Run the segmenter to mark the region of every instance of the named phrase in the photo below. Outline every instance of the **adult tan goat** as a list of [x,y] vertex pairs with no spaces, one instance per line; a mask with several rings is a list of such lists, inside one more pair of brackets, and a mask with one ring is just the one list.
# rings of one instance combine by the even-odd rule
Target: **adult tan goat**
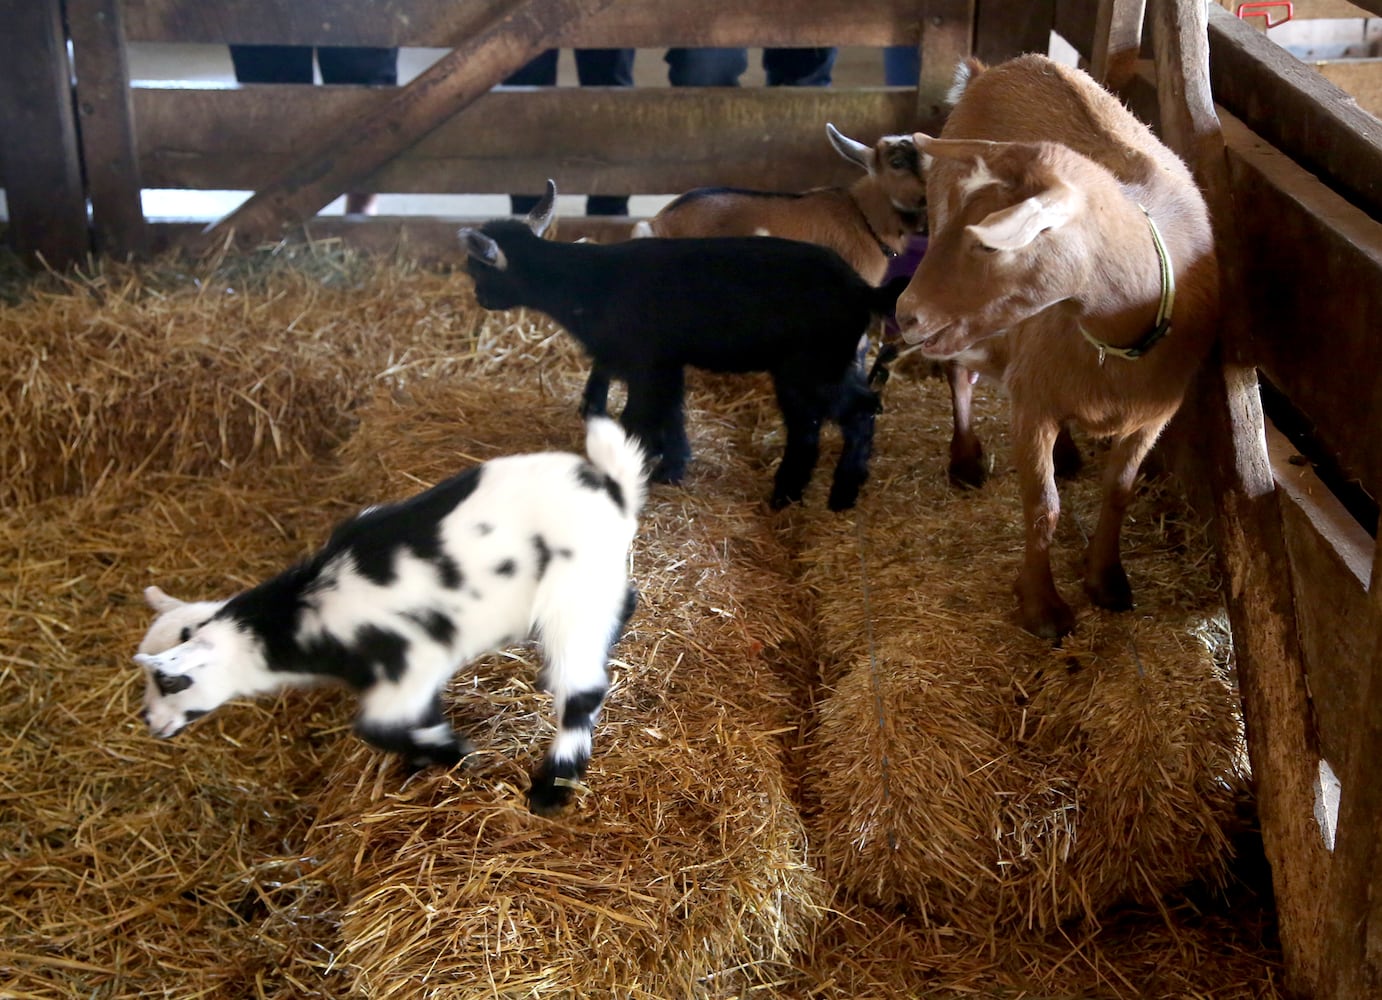
[[[1213,341],[1217,327],[1218,277],[1208,210],[1186,166],[1089,75],[1031,54],[990,68],[970,59],[957,68],[954,108],[938,140],[919,133],[915,141],[927,156],[931,246],[896,309],[904,339],[928,355],[1000,379],[1009,393],[1012,437],[1024,508],[1025,554],[1015,586],[1023,627],[1040,636],[1061,637],[1074,627],[1074,615],[1053,584],[1049,554],[1060,511],[1052,451],[1063,420],[1113,440],[1104,473],[1102,511],[1085,555],[1084,588],[1095,605],[1116,611],[1132,608],[1132,593],[1119,553],[1121,526],[1140,464],[1183,399],[1188,382]],[[971,382],[960,373],[951,386],[966,395]],[[957,426],[968,395],[956,403]]]

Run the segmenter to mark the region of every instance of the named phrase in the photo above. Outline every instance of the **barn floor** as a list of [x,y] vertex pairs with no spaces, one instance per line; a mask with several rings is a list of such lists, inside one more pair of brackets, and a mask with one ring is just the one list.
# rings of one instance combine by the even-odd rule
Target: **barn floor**
[[1096,462],[1066,487],[1056,580],[1079,613],[1078,631],[1056,648],[1017,629],[1008,588],[1022,540],[1000,399],[985,393],[979,425],[995,464],[984,491],[956,494],[943,481],[949,409],[943,381],[899,373],[887,387],[871,482],[857,511],[833,516],[823,504],[832,438],[804,506],[774,514],[764,504],[782,434],[767,385],[757,378],[692,378],[687,423],[696,457],[685,488],[654,487],[632,560],[643,603],[614,654],[612,689],[585,788],[566,815],[541,820],[523,809],[524,776],[551,732],[534,649],[515,647],[460,672],[450,694],[454,718],[481,749],[471,767],[407,779],[349,733],[350,697],[324,689],[229,706],[167,743],[149,738],[137,716],[142,678],[129,659],[150,617],[138,595],[151,582],[187,599],[221,596],[259,580],[321,543],[333,523],[364,504],[404,496],[470,463],[500,454],[581,445],[575,407],[584,367],[565,336],[536,315],[479,312],[464,278],[320,246],[26,283],[6,277],[1,302],[0,490],[0,679],[0,995],[8,997],[1034,997],[1278,997],[1280,966],[1255,855],[1231,665],[1207,533],[1166,480],[1145,483],[1131,512],[1124,549],[1139,608],[1124,616],[1096,611],[1078,595],[1075,560],[1098,507]]

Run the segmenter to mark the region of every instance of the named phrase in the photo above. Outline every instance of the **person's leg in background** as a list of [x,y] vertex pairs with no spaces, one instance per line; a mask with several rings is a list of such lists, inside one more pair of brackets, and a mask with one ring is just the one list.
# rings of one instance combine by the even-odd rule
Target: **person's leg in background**
[[[503,81],[502,86],[552,86],[556,84],[559,53],[558,49],[550,49],[545,51]],[[542,198],[537,195],[510,194],[511,213],[515,215],[526,215]]]
[[689,86],[731,87],[739,86],[739,79],[747,69],[747,50],[742,48],[672,48],[667,50],[664,58],[669,68],[668,75],[669,83],[674,86]]
[[[581,86],[632,87],[635,49],[577,49],[574,54],[578,80]],[[592,194],[587,197],[586,216],[623,216],[628,214],[628,195],[596,195]]]
[[887,46],[883,52],[884,75],[885,86],[905,86],[914,87],[918,85],[920,69],[920,53],[917,46]]
[[277,83],[310,84],[314,82],[312,56],[314,50],[309,46],[245,45],[229,45],[230,53],[237,83]]
[[[318,47],[317,56],[323,83],[380,86],[393,86],[397,84],[398,48],[362,47]],[[352,192],[346,194],[345,215],[369,215],[374,213],[377,196],[372,193]]]
[[762,54],[767,86],[829,86],[832,81],[832,72],[837,52],[836,48],[765,48]]

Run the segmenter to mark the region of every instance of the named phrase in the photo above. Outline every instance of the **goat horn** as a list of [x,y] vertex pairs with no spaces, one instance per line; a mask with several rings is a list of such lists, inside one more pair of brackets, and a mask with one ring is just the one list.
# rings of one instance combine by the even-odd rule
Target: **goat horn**
[[555,213],[556,186],[553,180],[548,179],[546,191],[539,203],[530,211],[527,217],[527,223],[530,229],[539,237],[543,236],[553,220]]
[[827,122],[826,129],[829,140],[836,151],[845,159],[869,171],[873,170],[876,158],[874,149],[841,133],[832,123]]

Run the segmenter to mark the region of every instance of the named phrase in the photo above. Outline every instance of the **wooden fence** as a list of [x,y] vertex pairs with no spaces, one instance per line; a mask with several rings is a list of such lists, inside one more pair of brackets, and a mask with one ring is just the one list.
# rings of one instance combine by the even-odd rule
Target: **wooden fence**
[[[1024,50],[1044,50],[1055,29],[1193,164],[1214,208],[1225,274],[1225,318],[1220,351],[1170,435],[1170,447],[1190,489],[1214,510],[1266,849],[1273,871],[1290,987],[1323,998],[1382,997],[1382,782],[1371,769],[1382,753],[1382,587],[1370,587],[1382,569],[1366,499],[1382,495],[1382,127],[1338,90],[1222,9],[1191,0],[1152,0],[1150,48],[1143,48],[1144,3],[1127,0],[877,0],[771,0],[673,5],[645,0],[382,0],[368,5],[344,0],[29,0],[11,7],[0,43],[0,177],[8,197],[11,243],[58,265],[95,251],[124,255],[199,239],[276,237],[346,190],[483,193],[536,188],[550,175],[574,192],[669,193],[708,182],[791,189],[850,176],[821,138],[826,119],[858,137],[935,126],[954,62],[971,51],[992,62]],[[491,92],[492,87],[546,47],[662,47],[667,46],[916,45],[924,68],[918,88],[565,90]],[[234,88],[130,87],[125,45],[130,41],[430,46],[452,51],[412,83],[396,88],[238,86]],[[143,219],[141,188],[252,189],[256,195],[206,234]],[[455,220],[313,221],[313,227],[364,245],[449,243]],[[1342,813],[1331,852],[1315,819],[1321,759],[1342,778]],[[1308,436],[1290,444],[1262,413],[1259,377]],[[1349,511],[1298,451],[1304,450],[1365,500]]]

